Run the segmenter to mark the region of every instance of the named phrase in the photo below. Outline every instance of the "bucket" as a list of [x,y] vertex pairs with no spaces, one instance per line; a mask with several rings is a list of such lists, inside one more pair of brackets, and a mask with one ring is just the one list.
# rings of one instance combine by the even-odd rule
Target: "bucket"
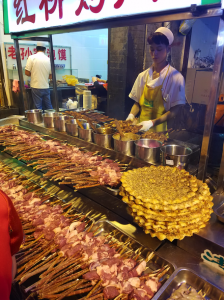
[[55,130],[60,132],[64,132],[66,131],[65,122],[74,118],[75,117],[63,115],[61,116],[56,116],[53,118],[54,126]]
[[153,164],[161,162],[160,161],[160,148],[162,145],[163,144],[159,141],[151,139],[141,139],[135,142],[135,155],[137,158]]
[[42,113],[43,111],[40,109],[35,109],[31,110],[26,110],[25,112],[28,122],[35,124],[38,124],[43,122]]
[[192,154],[192,150],[189,148],[183,146],[175,145],[166,145],[161,147],[161,154],[162,164],[168,166],[175,166],[181,169],[186,169],[188,165],[190,155]]
[[94,138],[94,143],[102,147],[111,149],[112,148],[111,145],[112,135],[110,134],[101,134],[95,133],[93,134]]

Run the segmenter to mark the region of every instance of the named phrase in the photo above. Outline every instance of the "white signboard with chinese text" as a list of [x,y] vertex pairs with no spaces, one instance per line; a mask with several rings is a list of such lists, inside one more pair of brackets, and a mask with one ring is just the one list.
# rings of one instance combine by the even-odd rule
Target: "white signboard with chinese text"
[[85,22],[93,21],[97,21],[105,19],[122,17],[141,14],[152,13],[176,9],[189,8],[192,4],[203,5],[217,3],[221,3],[221,0],[174,0],[170,1],[164,0],[95,0],[16,0],[3,0],[4,6],[4,11],[5,33],[15,33],[35,30],[54,27],[63,26]]
[[[71,47],[59,46],[54,46],[53,48],[54,58],[54,62],[56,70],[56,78],[61,80],[63,75],[70,75],[71,73]],[[14,44],[10,43],[5,43],[5,51],[6,55],[7,69],[10,70],[17,69],[16,55],[15,52]],[[28,57],[36,53],[36,45],[26,44],[20,43],[20,52],[22,67],[24,69],[26,65]],[[49,58],[50,56],[49,51],[49,47],[46,47],[46,51],[45,53]],[[16,71],[16,75],[17,77],[17,73]]]

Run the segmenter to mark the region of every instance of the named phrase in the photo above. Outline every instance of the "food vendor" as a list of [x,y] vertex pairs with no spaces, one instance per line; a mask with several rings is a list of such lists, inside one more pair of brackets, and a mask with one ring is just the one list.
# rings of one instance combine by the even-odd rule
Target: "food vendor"
[[149,36],[147,40],[150,46],[150,52],[153,62],[152,66],[148,69],[139,74],[129,95],[135,102],[126,120],[130,120],[134,122],[136,116],[140,111],[140,116],[138,120],[139,124],[143,126],[140,130],[147,131],[154,131],[158,132],[167,130],[167,120],[174,118],[178,113],[181,105],[185,104],[185,82],[183,76],[167,62],[167,56],[170,51],[170,47],[174,39],[173,33],[167,27],[160,27],[153,34]]

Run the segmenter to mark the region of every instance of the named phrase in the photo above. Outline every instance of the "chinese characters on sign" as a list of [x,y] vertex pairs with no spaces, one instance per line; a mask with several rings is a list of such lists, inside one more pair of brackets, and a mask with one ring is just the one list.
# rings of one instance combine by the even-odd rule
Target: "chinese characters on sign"
[[49,9],[48,5],[50,1],[52,4],[52,0],[42,0],[39,6],[39,8],[41,11],[44,7],[45,11],[45,20],[48,21],[49,19],[49,14],[53,14],[55,12],[57,5],[58,2],[59,12],[59,19],[62,19],[63,17],[63,11],[62,4],[63,0],[53,0],[53,6]]
[[66,57],[66,50],[64,49],[58,49],[58,52],[59,60],[67,60]]
[[[54,57],[54,61],[55,65],[63,65],[67,71],[68,73],[71,68],[71,48],[66,46],[58,46],[54,45],[53,53]],[[27,61],[27,60],[29,56],[37,53],[35,45],[27,44],[22,44],[21,42],[20,47],[20,53],[22,65],[23,68],[25,68]],[[8,69],[13,69],[13,66],[16,65],[16,54],[14,46],[10,43],[5,43],[6,54],[7,60]],[[50,52],[49,48],[46,48],[46,50],[45,55],[49,57],[50,57]]]
[[[22,25],[24,22],[28,22],[35,23],[35,14],[31,15],[28,15],[27,0],[14,0],[14,4],[15,12],[17,18],[16,22],[18,26],[22,18]],[[23,12],[22,2],[24,2],[24,10]]]
[[[15,14],[17,18],[16,22],[18,26],[19,25],[22,18],[22,23],[27,22],[35,23],[36,14],[29,15],[28,12],[27,0],[14,0],[14,1],[13,5],[15,10]],[[59,15],[59,19],[63,19],[63,1],[65,0],[41,0],[41,2],[39,6],[39,10],[44,10],[45,16],[45,20],[48,21],[49,19],[49,14],[54,14],[56,10],[57,6],[58,6]],[[83,8],[87,10],[90,10],[92,13],[97,14],[101,12],[103,8],[104,4],[106,0],[99,0],[99,1],[98,5],[94,6],[90,5],[90,6],[87,5],[86,0],[80,0],[80,2],[78,8],[73,7],[76,15],[78,17],[81,13]],[[115,9],[119,9],[123,4],[125,0],[115,0],[114,7]],[[154,2],[158,0],[152,0]],[[23,1],[25,3],[22,5]]]
[[4,10],[8,15],[8,22],[4,22],[5,33],[15,33],[64,26],[89,22],[101,21],[106,19],[117,18],[146,14],[157,13],[163,11],[171,11],[174,9],[189,9],[193,3],[194,4],[199,6],[207,4],[222,3],[222,0],[174,0],[170,1],[164,0],[143,0],[139,1],[123,0],[4,0]]
[[[29,47],[25,49],[26,48],[20,47],[20,51],[21,59],[24,60],[24,59],[29,57],[30,55],[38,53],[34,47],[33,52],[29,49]],[[67,60],[66,53],[66,49],[60,48],[58,50],[58,59],[61,60]],[[14,46],[9,46],[7,52],[8,57],[11,57],[12,59],[16,59],[15,49]],[[49,48],[46,48],[47,52],[47,56],[50,57],[50,52]],[[56,50],[53,50],[54,56],[54,60],[56,60],[55,51]]]
[[[90,4],[89,8],[85,0],[80,0],[80,4],[78,8],[75,12],[76,15],[79,16],[83,8],[87,9],[86,10],[90,9],[91,12],[96,14],[101,12],[101,11],[103,8],[105,0],[99,0],[99,4],[96,6],[91,6]],[[114,4],[114,8],[116,9],[119,9],[122,5],[124,2],[124,0],[116,0],[118,1]]]

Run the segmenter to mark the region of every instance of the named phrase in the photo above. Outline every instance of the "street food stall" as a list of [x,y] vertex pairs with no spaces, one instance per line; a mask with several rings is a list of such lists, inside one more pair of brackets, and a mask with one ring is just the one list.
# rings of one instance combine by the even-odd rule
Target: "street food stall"
[[[51,9],[49,2],[33,3],[4,0],[5,33],[11,34],[14,40],[21,91],[24,91],[22,67],[19,46],[19,40],[45,41],[49,43],[54,93],[53,112],[27,111],[26,118],[11,117],[0,121],[0,164],[1,188],[12,198],[22,221],[26,239],[17,257],[18,273],[15,280],[21,284],[28,297],[47,299],[64,299],[76,295],[77,299],[168,299],[174,291],[179,296],[187,295],[193,299],[222,299],[224,294],[223,255],[224,244],[222,216],[223,168],[220,169],[217,191],[213,195],[205,181],[217,101],[224,46],[224,32],[223,9],[221,1],[172,1],[169,5],[163,0],[130,4],[126,1],[101,1],[90,5],[85,1],[55,1]],[[205,125],[199,163],[195,170],[195,162],[198,158],[199,150],[198,146],[172,141],[172,147],[182,147],[187,152],[174,158],[171,152],[164,156],[162,166],[159,161],[160,151],[167,153],[166,133],[147,133],[140,137],[137,126],[124,121],[119,121],[92,110],[70,110],[59,112],[52,40],[52,34],[101,28],[108,28],[168,21],[215,17],[219,19],[219,25],[209,99],[205,119]],[[29,108],[24,92],[24,112]],[[219,221],[212,208],[215,203],[214,210],[219,216]],[[190,154],[192,161],[185,160]]]

